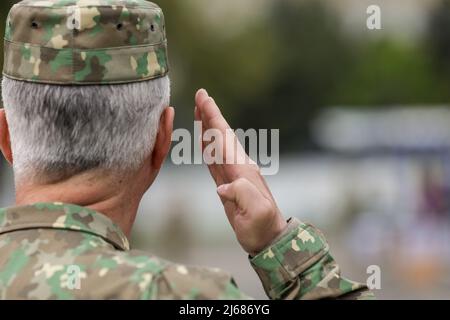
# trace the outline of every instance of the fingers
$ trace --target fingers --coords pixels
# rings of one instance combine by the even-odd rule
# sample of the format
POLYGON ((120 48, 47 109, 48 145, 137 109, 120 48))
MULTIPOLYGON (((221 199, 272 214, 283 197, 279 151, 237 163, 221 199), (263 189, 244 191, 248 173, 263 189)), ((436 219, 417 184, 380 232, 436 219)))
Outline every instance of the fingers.
MULTIPOLYGON (((217 184, 220 185, 220 182, 231 182, 241 177, 249 178, 250 174, 254 172, 253 168, 258 166, 248 156, 239 141, 223 116, 214 99, 209 96, 206 90, 200 88, 195 96, 196 106, 194 111, 196 120, 202 120, 202 138, 204 133, 211 129, 221 131, 222 137, 214 139, 216 144, 219 142, 222 146, 222 164, 215 163, 208 166, 213 177, 217 184)), ((205 150, 206 146, 210 143, 201 139, 202 150, 205 150)))
POLYGON ((201 119, 204 132, 210 129, 219 130, 222 134, 223 155, 225 161, 230 164, 229 159, 237 159, 233 163, 247 163, 247 154, 232 131, 229 125, 212 97, 210 97, 205 89, 200 89, 195 96, 196 103, 195 114, 195 119, 201 119))
POLYGON ((204 102, 209 96, 206 90, 204 89, 199 89, 196 94, 195 97, 195 102, 197 107, 201 105, 203 105, 204 102))
POLYGON ((196 100, 196 105, 204 127, 207 129, 216 129, 220 130, 224 132, 230 128, 228 124, 224 118, 219 108, 212 97, 209 96, 206 90, 200 89, 197 93, 195 98, 196 100))

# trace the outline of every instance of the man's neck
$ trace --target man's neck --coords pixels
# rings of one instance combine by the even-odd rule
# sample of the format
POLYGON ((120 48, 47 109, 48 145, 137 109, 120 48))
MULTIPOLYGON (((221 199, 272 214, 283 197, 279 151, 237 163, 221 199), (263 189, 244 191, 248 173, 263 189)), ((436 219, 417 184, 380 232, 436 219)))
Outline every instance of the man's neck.
POLYGON ((127 237, 129 237, 142 194, 137 190, 133 190, 133 184, 127 179, 110 175, 103 175, 96 172, 87 172, 56 183, 17 183, 16 188, 16 205, 28 205, 40 202, 58 202, 78 205, 92 209, 105 215, 120 227, 127 237))

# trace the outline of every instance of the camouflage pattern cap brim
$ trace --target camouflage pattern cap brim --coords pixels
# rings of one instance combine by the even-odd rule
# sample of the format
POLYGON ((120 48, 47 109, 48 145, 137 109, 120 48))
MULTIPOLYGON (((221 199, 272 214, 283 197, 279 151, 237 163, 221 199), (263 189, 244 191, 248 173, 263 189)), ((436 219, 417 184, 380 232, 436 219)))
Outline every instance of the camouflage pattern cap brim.
POLYGON ((41 1, 25 0, 13 6, 7 18, 4 48, 5 53, 3 75, 12 79, 52 84, 74 85, 127 83, 163 77, 168 73, 168 64, 167 43, 163 11, 155 4, 142 0, 53 0, 41 1))

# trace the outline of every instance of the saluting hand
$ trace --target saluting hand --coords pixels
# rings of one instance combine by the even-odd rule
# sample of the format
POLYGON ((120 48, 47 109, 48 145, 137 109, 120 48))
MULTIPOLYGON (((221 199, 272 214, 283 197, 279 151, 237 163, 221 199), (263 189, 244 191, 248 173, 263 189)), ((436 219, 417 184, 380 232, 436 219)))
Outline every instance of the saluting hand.
MULTIPOLYGON (((221 142, 223 146, 220 163, 213 163, 208 165, 209 170, 218 187, 217 191, 224 206, 226 214, 239 242, 245 251, 253 256, 260 252, 274 240, 286 228, 287 224, 279 210, 267 184, 260 172, 258 165, 251 160, 235 137, 217 105, 204 89, 200 89, 195 96, 196 105, 195 112, 195 119, 202 122, 203 131, 214 129, 221 134, 221 142), (230 155, 234 155, 236 159, 240 159, 239 163, 246 164, 230 164, 228 160, 230 155), (234 139, 225 139, 226 134, 230 135, 231 132, 234 139)), ((202 140, 202 148, 207 147, 208 143, 202 140)))

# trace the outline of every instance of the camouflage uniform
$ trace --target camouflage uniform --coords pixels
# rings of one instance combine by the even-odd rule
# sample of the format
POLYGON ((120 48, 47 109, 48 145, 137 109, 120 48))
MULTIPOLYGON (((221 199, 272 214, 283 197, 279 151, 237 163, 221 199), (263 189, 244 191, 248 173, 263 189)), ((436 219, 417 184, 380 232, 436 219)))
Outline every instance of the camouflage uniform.
MULTIPOLYGON (((0 209, 0 298, 9 299, 247 299, 228 274, 216 269, 188 267, 168 262, 146 253, 130 249, 128 241, 120 229, 106 216, 88 209, 74 205, 41 203, 30 206, 0 209)), ((17 80, 60 85, 93 85, 125 83, 154 79, 165 76, 168 72, 167 44, 163 14, 158 5, 142 0, 26 0, 13 6, 8 16, 5 37, 4 76, 17 80)), ((365 286, 340 277, 338 267, 328 252, 328 245, 319 230, 291 218, 288 229, 266 249, 249 261, 258 274, 269 297, 275 299, 364 298, 373 297, 365 286)))
POLYGON ((142 0, 51 0, 41 1, 25 0, 13 6, 7 18, 4 47, 5 54, 3 75, 14 79, 53 84, 65 84, 80 85, 84 84, 123 83, 153 79, 166 75, 168 71, 167 44, 163 12, 156 4, 142 0))
MULTIPOLYGON (((237 287, 230 275, 217 269, 185 266, 168 262, 145 252, 130 249, 129 242, 118 226, 103 214, 75 205, 52 203, 41 203, 29 206, 0 209, 0 298, 5 299, 249 299, 237 287), (74 276, 78 278, 79 288, 71 285, 74 276)), ((292 218, 286 231, 267 248, 249 261, 259 275, 268 296, 273 299, 313 299, 326 298, 361 299, 373 297, 365 286, 341 277, 339 268, 329 253, 326 241, 320 232, 310 225, 304 224, 292 218)))

